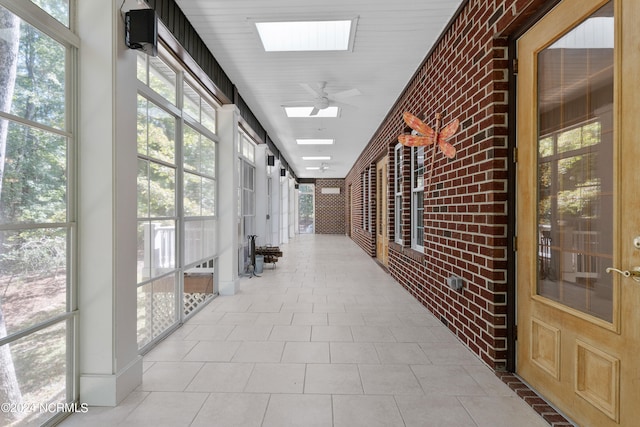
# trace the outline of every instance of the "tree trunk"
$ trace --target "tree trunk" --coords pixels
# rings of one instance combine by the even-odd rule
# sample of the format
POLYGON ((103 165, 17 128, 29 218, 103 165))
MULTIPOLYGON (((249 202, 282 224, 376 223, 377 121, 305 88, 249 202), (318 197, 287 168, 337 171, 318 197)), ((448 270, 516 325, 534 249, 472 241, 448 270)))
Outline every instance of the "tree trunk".
MULTIPOLYGON (((0 111, 10 112, 15 86, 20 35, 20 22, 18 17, 0 6, 0 32, 4 35, 0 39, 0 111)), ((16 375, 9 344, 0 346, 0 403, 19 404, 23 401, 16 375)), ((8 120, 0 120, 0 196, 2 192, 2 188, 8 132, 8 120)), ((1 304, 0 305, 0 337, 7 336, 7 330, 1 304)), ((10 421, 20 414, 3 412, 0 416, 0 424, 10 421)), ((2 248, 2 238, 0 234, 0 252, 2 248)))

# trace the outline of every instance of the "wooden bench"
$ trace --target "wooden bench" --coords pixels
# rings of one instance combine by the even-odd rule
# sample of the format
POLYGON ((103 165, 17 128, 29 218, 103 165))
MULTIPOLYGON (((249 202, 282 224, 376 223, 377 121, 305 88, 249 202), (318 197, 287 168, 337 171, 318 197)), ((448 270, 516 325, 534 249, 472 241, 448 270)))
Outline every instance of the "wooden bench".
POLYGON ((275 268, 278 258, 283 256, 283 254, 277 246, 263 246, 259 247, 256 247, 256 255, 264 255, 264 264, 269 263, 273 264, 274 268, 275 268))

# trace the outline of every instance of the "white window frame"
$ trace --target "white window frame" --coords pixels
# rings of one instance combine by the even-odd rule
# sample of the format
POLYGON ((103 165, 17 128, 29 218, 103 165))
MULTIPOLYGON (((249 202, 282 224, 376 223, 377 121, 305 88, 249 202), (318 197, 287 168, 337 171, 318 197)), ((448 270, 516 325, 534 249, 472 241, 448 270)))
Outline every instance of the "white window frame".
POLYGON ((403 145, 397 144, 394 149, 394 225, 394 241, 399 244, 403 245, 404 244, 402 232, 402 210, 403 197, 402 178, 403 158, 404 154, 403 149, 403 145))
POLYGON ((425 152, 424 147, 412 147, 411 150, 411 232, 411 248, 424 253, 424 182, 425 164, 424 160, 425 152), (420 156, 421 152, 423 160, 422 165, 416 164, 416 156, 420 156), (422 231, 422 240, 418 242, 418 232, 420 228, 422 231), (421 214, 422 216, 422 227, 418 227, 418 219, 421 214), (422 193, 422 206, 419 206, 418 200, 422 193), (422 179, 416 179, 416 174, 420 174, 420 170, 421 172, 422 179))
MULTIPOLYGON (((0 112, 0 119, 23 126, 57 135, 66 138, 66 169, 67 181, 66 192, 67 204, 65 222, 9 223, 0 226, 0 232, 43 229, 65 229, 67 236, 65 273, 66 277, 66 306, 65 311, 32 324, 25 329, 19 330, 0 338, 0 346, 9 346, 13 343, 59 325, 64 324, 66 337, 65 356, 65 395, 60 398, 60 402, 70 403, 78 399, 79 393, 77 377, 79 372, 77 357, 79 315, 77 294, 78 284, 74 268, 78 263, 77 232, 77 211, 75 195, 77 191, 77 173, 78 167, 75 155, 78 144, 78 50, 81 44, 73 17, 76 13, 74 1, 69 2, 69 26, 59 21, 30 1, 17 1, 13 2, 0 2, 1 6, 18 17, 23 22, 27 23, 65 48, 65 80, 64 97, 65 123, 63 129, 53 128, 48 125, 18 117, 8 113, 0 112)), ((49 414, 41 414, 43 418, 36 421, 45 425, 55 424, 66 416, 58 410, 49 414)), ((29 420, 25 418, 20 421, 29 420)))

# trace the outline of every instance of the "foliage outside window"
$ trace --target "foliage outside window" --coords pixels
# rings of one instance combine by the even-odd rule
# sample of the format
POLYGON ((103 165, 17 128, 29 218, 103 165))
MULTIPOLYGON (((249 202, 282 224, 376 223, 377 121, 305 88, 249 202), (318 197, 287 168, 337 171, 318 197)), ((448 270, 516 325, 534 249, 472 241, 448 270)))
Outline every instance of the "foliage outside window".
POLYGON ((424 176, 425 172, 424 147, 411 147, 411 187, 412 191, 411 210, 411 247, 420 251, 424 251, 424 176))
POLYGON ((315 225, 315 184, 299 184, 299 199, 298 203, 299 209, 299 233, 304 234, 313 234, 315 225))
POLYGON ((69 0, 30 0, 35 4, 41 8, 61 23, 67 27, 69 27, 69 17, 70 13, 69 0))
POLYGON ((190 85, 186 80, 183 86, 183 112, 206 128, 209 131, 215 133, 216 131, 216 111, 215 106, 190 85))
MULTIPOLYGON (((71 304, 75 283, 70 271, 70 263, 75 257, 75 213, 69 201, 74 184, 71 179, 75 165, 71 153, 75 144, 73 102, 68 95, 73 90, 68 73, 75 68, 71 32, 60 32, 62 43, 46 35, 45 27, 37 28, 0 6, 0 184, 0 325, 0 402, 15 405, 37 402, 62 404, 78 397, 72 380, 74 369, 74 332, 77 313, 71 304)), ((0 425, 41 425, 57 414, 47 413, 1 411, 0 425)), ((55 12, 55 2, 38 1, 45 11, 55 12)), ((22 6, 33 15, 41 15, 43 11, 28 3, 22 6)), ((69 10, 66 4, 66 23, 69 10)))

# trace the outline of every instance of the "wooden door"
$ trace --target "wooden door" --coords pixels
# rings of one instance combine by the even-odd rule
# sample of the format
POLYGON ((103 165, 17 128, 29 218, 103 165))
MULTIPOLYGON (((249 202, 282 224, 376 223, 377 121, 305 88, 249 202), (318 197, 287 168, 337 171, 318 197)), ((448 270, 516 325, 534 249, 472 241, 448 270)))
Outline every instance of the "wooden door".
POLYGON ((388 216, 387 212, 388 204, 387 190, 388 184, 387 172, 388 168, 388 156, 377 162, 376 169, 376 243, 376 257, 384 266, 388 265, 388 216))
POLYGON ((517 371, 525 380, 581 426, 634 426, 640 420, 640 282, 608 269, 613 267, 627 272, 640 265, 640 250, 634 246, 634 236, 640 235, 640 171, 637 166, 640 155, 640 29, 640 3, 636 0, 564 0, 518 40, 518 87, 517 260, 518 320, 517 371))

